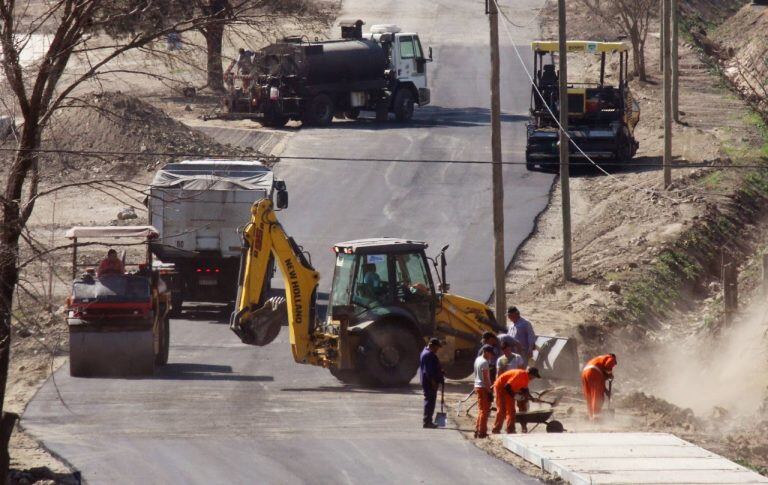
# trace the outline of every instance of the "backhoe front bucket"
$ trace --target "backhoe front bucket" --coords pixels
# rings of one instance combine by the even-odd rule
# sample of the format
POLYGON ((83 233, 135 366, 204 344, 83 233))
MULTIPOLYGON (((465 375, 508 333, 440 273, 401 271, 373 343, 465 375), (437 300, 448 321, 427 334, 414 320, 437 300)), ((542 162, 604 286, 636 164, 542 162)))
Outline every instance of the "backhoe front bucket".
POLYGON ((232 319, 230 327, 240 338, 242 342, 250 345, 263 346, 267 345, 276 339, 280 331, 281 326, 287 323, 287 307, 285 297, 272 297, 266 301, 262 307, 253 311, 247 309, 234 313, 232 319))
POLYGON ((580 373, 581 369, 579 364, 577 344, 576 340, 572 338, 566 338, 543 336, 538 336, 536 342, 536 350, 533 355, 535 365, 544 379, 564 381, 577 385, 580 381, 580 373))

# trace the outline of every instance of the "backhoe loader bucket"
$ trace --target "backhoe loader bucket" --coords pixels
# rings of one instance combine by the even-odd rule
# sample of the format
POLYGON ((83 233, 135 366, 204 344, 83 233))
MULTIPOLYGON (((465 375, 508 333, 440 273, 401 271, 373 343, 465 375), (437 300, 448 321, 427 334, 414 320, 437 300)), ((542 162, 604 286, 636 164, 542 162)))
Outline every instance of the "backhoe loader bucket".
POLYGON ((262 307, 254 311, 247 309, 233 313, 230 327, 240 338, 242 342, 250 345, 263 346, 267 345, 274 341, 278 335, 281 327, 287 322, 287 307, 285 297, 272 297, 266 301, 262 307))
POLYGON ((543 336, 538 336, 536 342, 536 349, 533 354, 534 366, 538 368, 542 378, 552 380, 567 381, 575 384, 579 382, 581 369, 579 364, 577 344, 576 340, 571 338, 566 338, 543 336))

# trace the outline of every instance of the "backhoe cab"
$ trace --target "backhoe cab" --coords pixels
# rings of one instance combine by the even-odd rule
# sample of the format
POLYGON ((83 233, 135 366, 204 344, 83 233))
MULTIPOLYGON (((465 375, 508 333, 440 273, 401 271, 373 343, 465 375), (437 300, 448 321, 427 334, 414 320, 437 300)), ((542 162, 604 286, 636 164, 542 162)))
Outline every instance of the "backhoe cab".
POLYGON ((339 243, 332 247, 336 255, 328 315, 324 321, 317 320, 315 300, 319 276, 294 240, 287 236, 277 220, 270 200, 266 199, 254 204, 251 223, 244 230, 244 248, 237 310, 232 318, 231 327, 246 344, 265 345, 275 339, 287 318, 291 346, 296 362, 327 367, 339 380, 379 386, 406 385, 416 375, 419 353, 429 338, 436 337, 445 343, 438 354, 449 378, 460 379, 471 374, 480 336, 486 331, 505 331, 497 323, 491 310, 483 303, 447 293, 448 286, 445 282, 445 247, 435 259, 426 257, 427 243, 395 238, 364 239, 339 243), (266 300, 264 290, 271 256, 276 261, 285 281, 286 297, 266 300), (437 286, 430 270, 430 261, 435 269, 437 286))
MULTIPOLYGON (((634 136, 634 129, 639 120, 639 107, 629 88, 628 75, 628 48, 626 44, 618 42, 567 41, 568 54, 579 54, 599 57, 599 71, 592 82, 567 80, 569 136, 581 151, 570 145, 570 157, 572 161, 586 162, 585 154, 598 163, 602 161, 628 162, 635 154, 639 145, 634 136), (617 83, 611 84, 607 81, 606 66, 612 59, 618 63, 617 83)), ((557 171, 559 166, 559 133, 556 119, 560 117, 559 83, 559 73, 556 69, 556 57, 559 47, 557 41, 537 41, 532 43, 535 79, 531 94, 530 120, 527 126, 526 165, 529 171, 538 167, 557 171)))

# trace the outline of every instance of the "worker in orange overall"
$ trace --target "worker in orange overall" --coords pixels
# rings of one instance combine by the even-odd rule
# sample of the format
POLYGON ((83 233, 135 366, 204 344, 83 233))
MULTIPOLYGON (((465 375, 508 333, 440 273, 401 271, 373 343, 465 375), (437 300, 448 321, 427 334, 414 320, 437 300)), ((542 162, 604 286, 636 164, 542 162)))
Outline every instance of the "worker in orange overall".
POLYGON ((588 362, 582 372, 582 381, 583 391, 587 404, 589 420, 594 420, 598 417, 601 411, 605 396, 609 393, 605 386, 606 381, 614 379, 612 371, 617 364, 616 355, 612 353, 595 357, 588 362))
MULTIPOLYGON (((527 410, 527 402, 530 400, 536 400, 530 393, 528 388, 531 380, 535 378, 541 378, 538 369, 532 367, 527 370, 521 369, 515 369, 509 370, 499 375, 494 383, 494 392, 496 397, 497 413, 493 428, 491 433, 497 434, 501 432, 502 426, 506 420, 506 433, 516 433, 515 420, 516 416, 515 407, 515 401, 519 402, 525 402, 527 410)), ((527 428, 521 424, 524 433, 527 432, 527 428)))
POLYGON ((474 391, 477 397, 477 404, 478 412, 477 416, 474 436, 477 438, 487 438, 487 423, 491 407, 491 391, 493 383, 490 376, 490 363, 491 359, 495 359, 495 350, 493 346, 486 344, 480 349, 480 354, 476 359, 474 365, 474 391))

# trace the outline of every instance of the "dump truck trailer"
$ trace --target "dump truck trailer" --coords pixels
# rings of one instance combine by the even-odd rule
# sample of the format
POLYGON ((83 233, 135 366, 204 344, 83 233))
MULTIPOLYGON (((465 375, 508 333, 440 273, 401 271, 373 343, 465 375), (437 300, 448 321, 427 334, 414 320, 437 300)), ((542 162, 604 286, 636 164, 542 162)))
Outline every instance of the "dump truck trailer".
POLYGON ((154 255, 166 265, 173 264, 173 270, 179 274, 178 283, 172 287, 174 314, 178 314, 184 302, 233 302, 236 295, 241 243, 238 229, 249 216, 252 204, 257 200, 276 197, 279 208, 287 208, 287 191, 283 182, 275 179, 270 168, 258 161, 198 160, 167 164, 157 172, 150 186, 148 205, 150 223, 159 231, 159 238, 151 242, 150 247, 154 255))
POLYGON ((310 42, 304 37, 292 37, 266 47, 255 53, 253 62, 234 63, 225 74, 225 83, 228 88, 227 96, 222 100, 229 117, 254 119, 268 126, 283 126, 290 120, 299 120, 308 125, 329 125, 334 117, 356 119, 362 111, 374 111, 379 121, 387 120, 389 113, 394 113, 397 121, 410 121, 415 105, 424 106, 430 103, 430 91, 427 85, 427 64, 432 61, 431 48, 428 55, 424 52, 418 34, 403 32, 396 25, 374 25, 365 36, 362 31, 363 20, 341 23, 342 39, 310 42), (236 65, 239 72, 232 71, 236 65))

